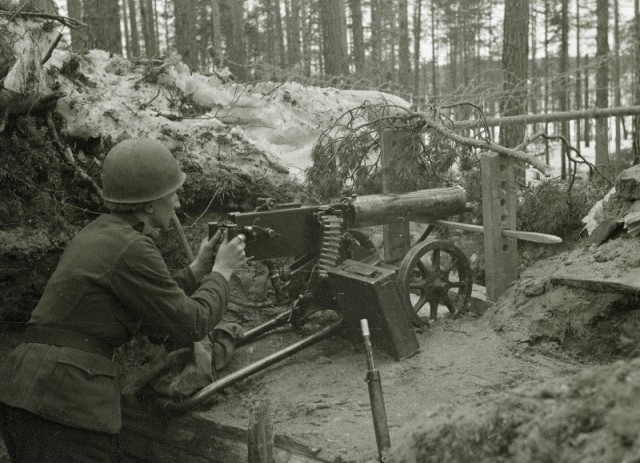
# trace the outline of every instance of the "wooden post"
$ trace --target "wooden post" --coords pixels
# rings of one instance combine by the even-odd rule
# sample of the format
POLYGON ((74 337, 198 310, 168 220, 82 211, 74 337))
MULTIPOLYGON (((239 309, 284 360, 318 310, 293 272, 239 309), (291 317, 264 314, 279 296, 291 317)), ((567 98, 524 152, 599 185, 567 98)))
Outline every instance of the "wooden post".
MULTIPOLYGON (((395 163, 403 163, 403 157, 415 155, 416 147, 416 134, 412 132, 393 130, 383 130, 380 135, 381 159, 381 164, 383 171, 382 181, 383 193, 395 193, 404 192, 397 182, 392 181, 387 172, 389 166, 395 163)), ((401 220, 383 226, 384 262, 391 263, 401 260, 410 249, 410 222, 407 220, 401 220)))
POLYGON ((483 202, 484 246, 487 299, 494 302, 506 291, 509 286, 518 276, 518 268, 517 239, 503 236, 502 229, 516 230, 516 194, 514 176, 515 161, 510 158, 494 153, 484 153, 481 158, 481 167, 483 202))
POLYGON ((273 463, 273 449, 274 445, 272 429, 269 414, 269 406, 268 401, 256 401, 252 407, 248 430, 248 463, 273 463))

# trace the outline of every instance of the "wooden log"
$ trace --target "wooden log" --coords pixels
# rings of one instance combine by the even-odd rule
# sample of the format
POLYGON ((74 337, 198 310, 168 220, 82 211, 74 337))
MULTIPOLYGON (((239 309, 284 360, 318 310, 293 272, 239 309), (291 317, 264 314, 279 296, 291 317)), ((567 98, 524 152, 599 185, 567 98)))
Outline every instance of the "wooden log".
MULTIPOLYGON (((415 156, 416 150, 416 138, 419 134, 410 132, 385 130, 380 135, 381 157, 381 164, 383 173, 382 180, 383 193, 400 192, 393 188, 393 182, 389 179, 388 170, 389 166, 395 163, 402 163, 402 156, 415 156)), ((410 222, 407 220, 399 220, 383 225, 383 239, 384 261, 390 263, 396 262, 400 260, 404 257, 411 247, 410 230, 410 222)))
MULTIPOLYGON (((219 423, 202 413, 193 413, 178 417, 170 417, 162 416, 135 404, 123 404, 123 429, 121 433, 121 446, 125 455, 124 463, 144 462, 216 463, 246 463, 248 458, 247 437, 247 430, 239 427, 219 423)), ((326 463, 334 461, 338 455, 323 449, 310 448, 305 443, 291 437, 275 434, 274 439, 274 460, 292 463, 326 463)))
POLYGON ((268 401, 256 401, 252 407, 248 429, 248 463, 273 463, 273 449, 274 445, 273 436, 273 431, 269 415, 269 405, 268 401))
POLYGON ((516 203, 514 169, 514 160, 510 158, 493 153, 483 153, 481 160, 481 167, 483 203, 485 269, 487 296, 490 301, 495 302, 507 289, 518 276, 518 265, 517 242, 515 238, 503 236, 503 230, 516 228, 516 203))

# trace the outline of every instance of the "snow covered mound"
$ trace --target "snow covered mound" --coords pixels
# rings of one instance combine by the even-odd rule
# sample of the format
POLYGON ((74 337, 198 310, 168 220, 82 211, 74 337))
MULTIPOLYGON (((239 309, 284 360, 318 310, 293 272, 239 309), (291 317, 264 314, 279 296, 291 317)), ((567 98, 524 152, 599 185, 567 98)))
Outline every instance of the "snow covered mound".
POLYGON ((288 171, 298 178, 311 163, 310 153, 320 134, 331 127, 332 123, 346 111, 365 103, 386 103, 408 109, 409 103, 392 95, 375 91, 345 91, 332 88, 307 87, 294 82, 281 83, 265 82, 250 84, 227 82, 217 76, 193 75, 184 64, 176 60, 132 62, 95 49, 82 57, 58 49, 45 67, 61 82, 67 96, 59 101, 57 111, 66 118, 68 135, 85 139, 98 137, 118 140, 127 136, 148 136, 160 139, 172 149, 180 148, 203 162, 219 161, 228 164, 247 165, 246 158, 238 159, 239 151, 252 151, 257 169, 264 164, 288 171))

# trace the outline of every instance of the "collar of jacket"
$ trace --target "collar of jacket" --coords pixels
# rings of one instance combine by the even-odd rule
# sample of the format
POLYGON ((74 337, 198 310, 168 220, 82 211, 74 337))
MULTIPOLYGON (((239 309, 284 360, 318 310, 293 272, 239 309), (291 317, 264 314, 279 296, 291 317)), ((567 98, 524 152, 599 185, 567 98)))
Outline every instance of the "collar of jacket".
POLYGON ((159 234, 158 230, 157 230, 138 218, 132 213, 112 213, 112 215, 117 217, 123 220, 129 224, 137 231, 155 240, 158 238, 159 234))

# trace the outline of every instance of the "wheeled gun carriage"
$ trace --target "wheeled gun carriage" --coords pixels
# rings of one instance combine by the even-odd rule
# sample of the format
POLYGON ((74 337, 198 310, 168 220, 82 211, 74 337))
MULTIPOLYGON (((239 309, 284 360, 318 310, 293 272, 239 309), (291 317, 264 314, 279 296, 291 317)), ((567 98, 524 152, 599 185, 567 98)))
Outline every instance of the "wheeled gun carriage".
POLYGON ((426 322, 417 313, 428 303, 432 320, 436 318, 439 306, 454 314, 464 308, 469 301, 472 288, 471 270, 467 258, 458 247, 446 241, 425 241, 434 226, 429 225, 416 244, 411 247, 398 267, 381 261, 373 244, 362 227, 407 221, 429 223, 465 212, 467 208, 465 191, 461 187, 423 190, 399 194, 384 194, 345 198, 335 204, 315 206, 305 206, 297 203, 277 204, 271 199, 262 199, 254 212, 230 213, 227 221, 209 223, 210 237, 221 227, 227 228, 230 238, 240 233, 246 236, 246 254, 267 266, 277 306, 291 301, 292 308, 266 323, 246 332, 241 344, 246 344, 273 329, 286 324, 301 325, 314 311, 329 309, 339 313, 339 319, 306 338, 212 383, 182 402, 162 401, 161 407, 167 413, 177 413, 191 409, 225 387, 273 364, 339 331, 360 341, 360 319, 369 319, 372 344, 399 361, 418 352, 419 347, 413 326, 420 327, 426 322), (287 265, 281 264, 285 258, 292 262, 287 265))

